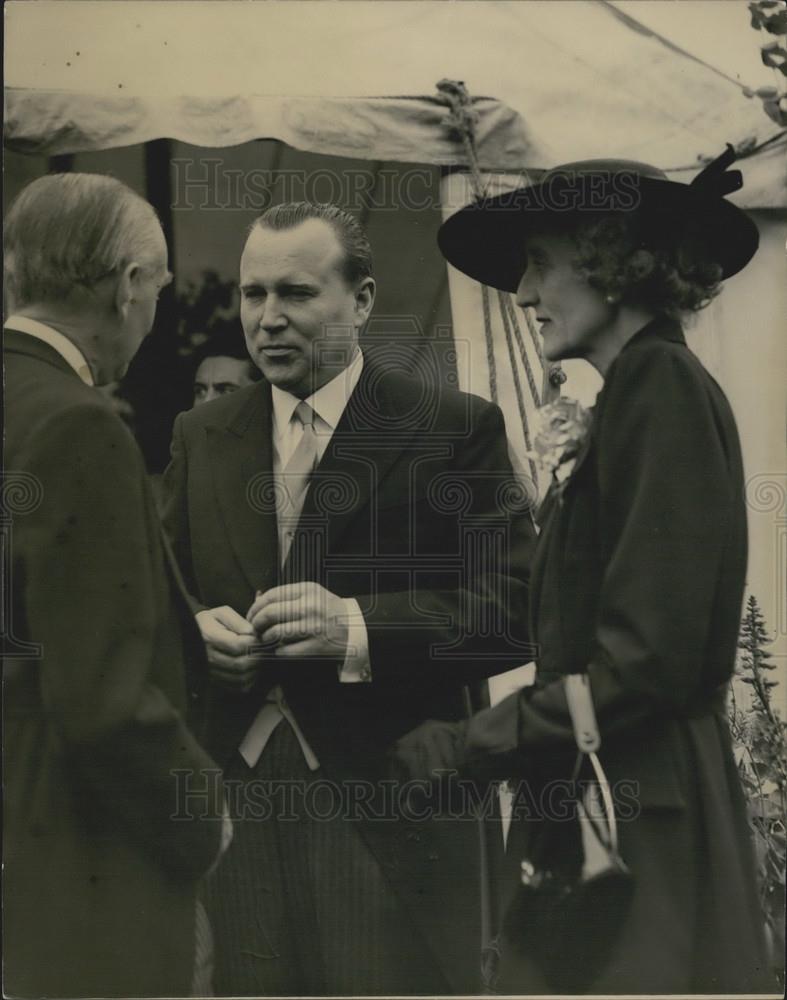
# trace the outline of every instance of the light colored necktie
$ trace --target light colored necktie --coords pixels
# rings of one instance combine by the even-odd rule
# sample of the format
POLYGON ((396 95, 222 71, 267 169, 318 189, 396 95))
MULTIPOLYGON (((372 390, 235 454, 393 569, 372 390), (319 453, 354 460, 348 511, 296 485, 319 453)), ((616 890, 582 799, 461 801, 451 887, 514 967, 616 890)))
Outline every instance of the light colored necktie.
MULTIPOLYGON (((313 409, 304 401, 300 401, 291 418, 303 424, 302 437, 287 464, 278 474, 277 509, 277 521, 282 567, 285 564, 300 516, 312 473, 317 464, 319 455, 313 423, 315 415, 313 409)), ((308 767, 313 771, 319 767, 319 762, 287 704, 281 686, 277 684, 268 694, 266 700, 240 745, 239 750, 249 767, 255 767, 272 734, 284 718, 288 721, 299 743, 308 767)))
POLYGON ((280 474, 281 493, 277 514, 280 544, 281 564, 285 563, 302 510, 311 475, 318 462, 318 451, 316 435, 314 429, 314 411, 304 400, 297 405, 292 420, 298 420, 303 426, 302 437, 290 459, 280 474))

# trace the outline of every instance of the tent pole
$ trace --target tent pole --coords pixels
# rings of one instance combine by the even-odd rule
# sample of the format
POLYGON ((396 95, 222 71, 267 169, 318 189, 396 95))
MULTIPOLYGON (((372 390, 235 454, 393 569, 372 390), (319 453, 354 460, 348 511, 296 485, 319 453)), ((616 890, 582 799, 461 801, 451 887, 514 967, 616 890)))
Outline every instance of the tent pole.
POLYGON ((171 161, 171 142, 167 139, 159 139, 145 143, 145 166, 146 196, 156 211, 162 226, 169 253, 169 270, 175 273, 175 249, 172 207, 172 188, 170 167, 171 161))
POLYGON ((71 153, 53 155, 49 157, 48 168, 48 173, 52 174, 57 173, 68 173, 73 171, 75 156, 71 153))

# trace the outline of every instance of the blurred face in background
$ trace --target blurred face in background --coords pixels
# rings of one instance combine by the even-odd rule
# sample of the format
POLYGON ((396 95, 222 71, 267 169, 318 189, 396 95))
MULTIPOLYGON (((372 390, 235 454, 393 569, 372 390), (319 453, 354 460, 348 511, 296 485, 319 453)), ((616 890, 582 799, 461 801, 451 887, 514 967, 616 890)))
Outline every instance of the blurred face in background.
POLYGON ((195 406, 234 392, 254 382, 250 368, 251 364, 250 360, 226 356, 207 357, 200 363, 195 376, 193 401, 195 406))

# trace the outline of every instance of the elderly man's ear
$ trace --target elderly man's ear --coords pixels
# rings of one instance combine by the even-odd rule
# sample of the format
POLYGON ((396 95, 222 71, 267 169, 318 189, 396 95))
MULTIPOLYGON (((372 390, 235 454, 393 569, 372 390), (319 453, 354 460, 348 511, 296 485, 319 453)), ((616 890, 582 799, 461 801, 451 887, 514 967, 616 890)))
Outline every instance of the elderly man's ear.
POLYGON ((115 309, 122 320, 126 321, 131 307, 136 301, 137 287, 142 275, 140 265, 134 261, 124 267, 117 280, 114 296, 115 309))

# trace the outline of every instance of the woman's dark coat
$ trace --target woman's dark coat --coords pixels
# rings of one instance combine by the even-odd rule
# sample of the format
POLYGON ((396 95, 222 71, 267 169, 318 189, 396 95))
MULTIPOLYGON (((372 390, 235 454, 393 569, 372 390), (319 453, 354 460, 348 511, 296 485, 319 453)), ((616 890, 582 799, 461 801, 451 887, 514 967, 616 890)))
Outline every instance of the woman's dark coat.
MULTIPOLYGON (((537 793, 549 779, 569 777, 574 758, 572 733, 561 676, 588 670, 602 739, 600 758, 619 802, 621 853, 636 878, 634 898, 611 961, 588 992, 727 993, 773 989, 767 977, 749 834, 725 714, 726 685, 733 671, 746 570, 747 540, 743 466, 735 423, 726 397, 688 348, 678 324, 658 319, 637 333, 612 364, 597 400, 591 431, 562 495, 550 492, 541 511, 542 530, 531 577, 531 634, 539 645, 537 683, 475 718, 468 742, 473 753, 515 750, 516 772, 537 793)), ((506 949, 498 989, 514 993, 548 991, 532 969, 506 949)), ((513 870, 530 850, 538 822, 514 822, 507 851, 513 870)), ((554 845, 560 843, 560 829, 552 827, 554 845)), ((513 871, 508 885, 519 883, 513 871)))

